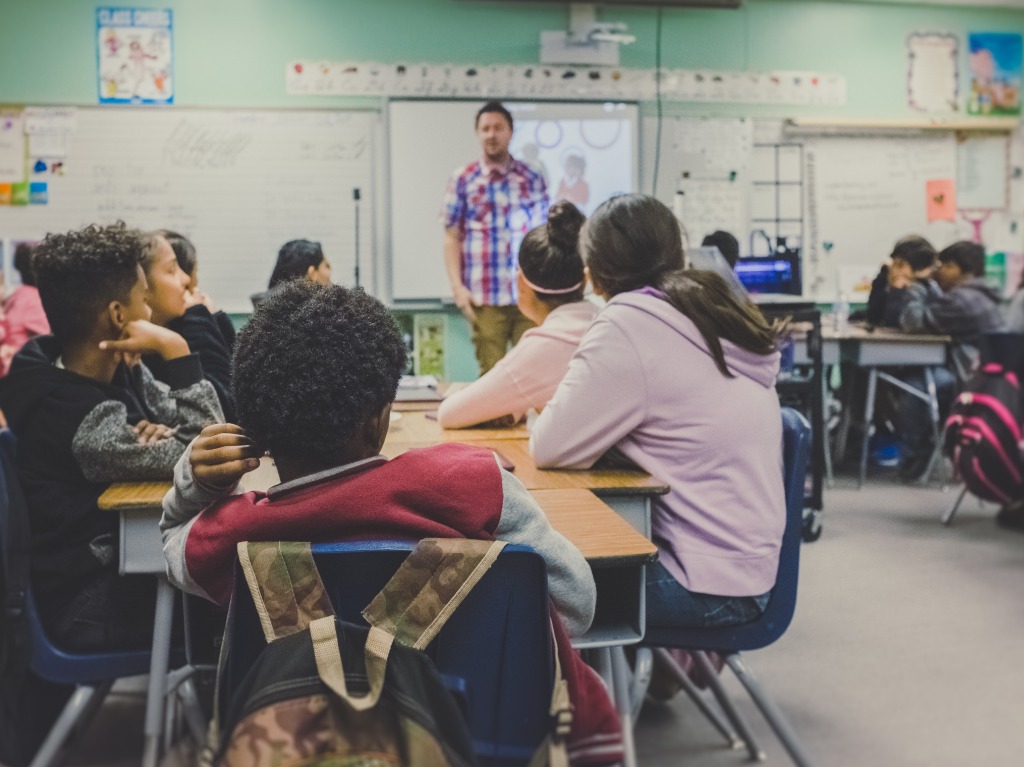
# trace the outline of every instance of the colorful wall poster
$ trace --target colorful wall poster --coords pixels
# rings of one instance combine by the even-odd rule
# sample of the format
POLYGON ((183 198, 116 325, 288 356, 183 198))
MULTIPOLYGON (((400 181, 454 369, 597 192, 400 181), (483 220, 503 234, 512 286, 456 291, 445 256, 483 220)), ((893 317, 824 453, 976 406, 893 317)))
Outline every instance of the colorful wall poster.
POLYGON ((414 371, 417 376, 432 375, 440 379, 445 378, 445 329, 446 317, 441 314, 414 314, 414 340, 415 356, 414 371))
POLYGON ((972 33, 968 36, 970 60, 971 83, 967 109, 968 113, 974 115, 1015 116, 1021 114, 1020 89, 1022 70, 1022 53, 1024 42, 1021 34, 1003 33, 972 33))
POLYGON ((926 181, 926 204, 927 218, 928 222, 941 221, 955 221, 957 208, 956 199, 955 182, 951 179, 934 179, 926 181))
POLYGON ((172 11, 168 9, 114 8, 97 8, 97 69, 99 104, 172 104, 174 99, 173 76, 173 62, 172 11))

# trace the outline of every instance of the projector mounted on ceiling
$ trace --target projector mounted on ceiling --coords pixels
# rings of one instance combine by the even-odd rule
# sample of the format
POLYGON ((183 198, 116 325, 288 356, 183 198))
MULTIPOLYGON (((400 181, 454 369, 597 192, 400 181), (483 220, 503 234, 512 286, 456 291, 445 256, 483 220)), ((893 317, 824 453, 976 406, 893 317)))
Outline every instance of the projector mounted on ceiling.
POLYGON ((619 64, 619 45, 635 43, 636 37, 628 33, 628 27, 624 23, 597 22, 594 4, 572 3, 570 7, 569 31, 550 30, 540 32, 540 61, 545 64, 560 65, 606 65, 615 66, 619 64))

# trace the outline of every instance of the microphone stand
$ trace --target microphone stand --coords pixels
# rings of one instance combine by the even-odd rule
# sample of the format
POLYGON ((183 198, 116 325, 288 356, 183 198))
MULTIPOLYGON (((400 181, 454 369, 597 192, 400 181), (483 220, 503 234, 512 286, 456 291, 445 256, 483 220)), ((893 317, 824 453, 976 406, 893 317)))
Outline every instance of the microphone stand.
POLYGON ((354 277, 355 289, 361 289, 360 282, 360 245, 359 236, 360 224, 359 207, 361 195, 359 188, 353 188, 353 196, 355 216, 355 254, 354 277))

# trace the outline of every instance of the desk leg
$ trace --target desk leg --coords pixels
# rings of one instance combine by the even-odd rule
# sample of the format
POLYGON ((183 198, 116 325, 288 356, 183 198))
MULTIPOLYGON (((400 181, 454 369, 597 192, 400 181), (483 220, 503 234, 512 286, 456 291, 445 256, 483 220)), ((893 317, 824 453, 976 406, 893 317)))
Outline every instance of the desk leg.
POLYGON ((929 410, 933 434, 933 449, 927 466, 918 483, 924 485, 929 482, 935 466, 941 455, 941 433, 939 423, 939 408, 937 396, 937 388, 935 382, 933 368, 925 367, 924 372, 929 410))
POLYGON ((877 386, 878 371, 876 367, 871 367, 869 375, 865 406, 861 452, 860 468, 858 488, 862 487, 866 479, 869 444, 871 434, 877 386))
POLYGON ((170 584, 165 575, 157 575, 156 603, 149 683, 144 730, 145 738, 145 747, 142 765, 146 767, 157 767, 163 726, 165 698, 171 639, 175 590, 170 584))
POLYGON ((629 665, 622 646, 610 647, 612 674, 614 681, 614 700, 621 724, 625 767, 636 767, 637 761, 634 739, 632 715, 632 703, 629 665))

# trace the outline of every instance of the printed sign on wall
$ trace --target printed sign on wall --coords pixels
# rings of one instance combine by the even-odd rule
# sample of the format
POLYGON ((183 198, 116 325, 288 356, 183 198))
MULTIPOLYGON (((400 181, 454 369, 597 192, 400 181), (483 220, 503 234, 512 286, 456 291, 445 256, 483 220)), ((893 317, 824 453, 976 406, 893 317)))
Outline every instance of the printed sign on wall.
POLYGON ((99 104, 172 104, 174 99, 173 63, 172 11, 167 9, 117 8, 97 8, 97 68, 99 104))

